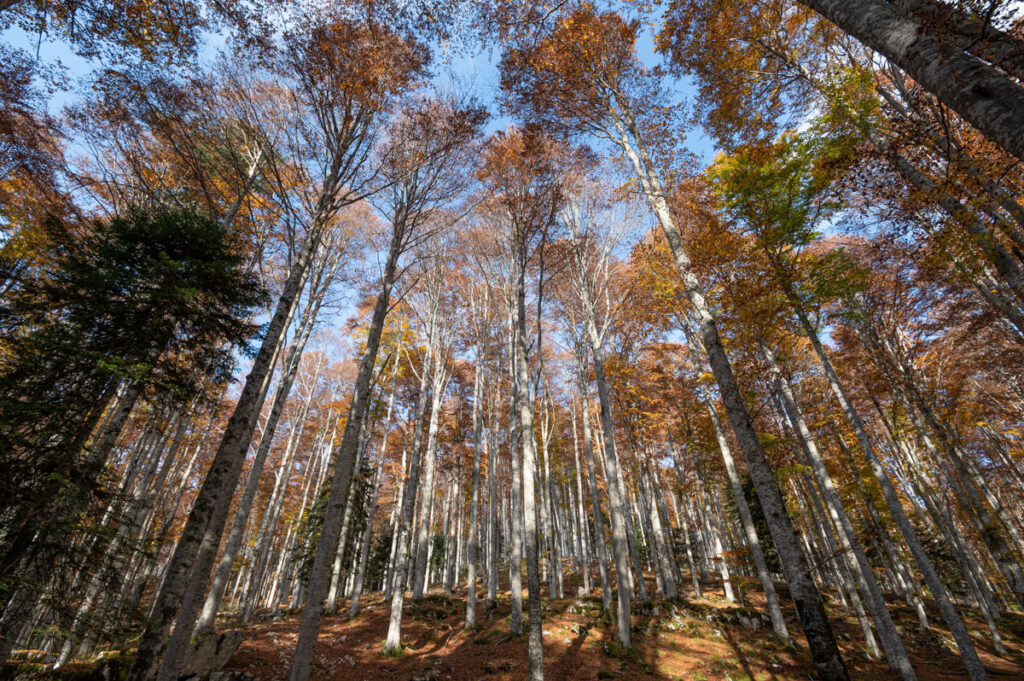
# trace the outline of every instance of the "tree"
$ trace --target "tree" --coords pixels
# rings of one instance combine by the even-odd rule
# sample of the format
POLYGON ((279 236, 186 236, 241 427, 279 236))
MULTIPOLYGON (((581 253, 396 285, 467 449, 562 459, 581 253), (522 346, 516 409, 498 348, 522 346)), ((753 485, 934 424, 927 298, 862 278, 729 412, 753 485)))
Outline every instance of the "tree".
MULTIPOLYGON (((246 270, 232 233, 216 222, 182 210, 133 209, 126 216, 74 227, 53 218, 45 227, 48 238, 45 260, 6 297, 0 319, 5 330, 3 380, 0 398, 3 450, 3 496, 2 580, 12 587, 22 579, 45 582, 55 566, 54 554, 66 550, 68 533, 79 521, 78 513, 96 500, 109 452, 94 429, 121 385, 136 395, 169 393, 186 402, 201 391, 201 376, 224 379, 231 370, 231 348, 243 346, 256 328, 245 319, 262 300, 262 289, 246 270), (54 498, 64 499, 59 511, 50 505, 54 498)), ((12 609, 4 623, 18 622, 12 609)))
POLYGON ((166 681, 177 676, 198 611, 246 453, 280 345, 306 281, 313 256, 319 249, 326 225, 339 209, 364 197, 373 188, 369 181, 375 173, 361 173, 372 148, 380 122, 396 97, 409 88, 421 72, 426 60, 419 46, 382 29, 328 14, 310 17, 297 29, 279 64, 282 74, 295 80, 296 101, 302 112, 299 128, 322 140, 325 149, 302 147, 305 154, 323 152, 327 155, 317 165, 322 185, 308 230, 295 254, 262 343, 218 450, 173 556, 128 678, 132 681, 148 681, 156 674, 165 639, 174 619, 179 621, 164 664, 160 666, 160 681, 166 681))
MULTIPOLYGON (((393 125, 382 171, 389 180, 387 191, 380 196, 392 229, 378 294, 343 438, 337 452, 337 463, 324 520, 323 531, 315 558, 295 656, 290 673, 291 681, 305 681, 309 675, 325 597, 329 586, 329 567, 337 550, 343 514, 381 335, 390 304, 391 291, 397 274, 399 257, 413 245, 446 226, 443 209, 458 198, 465 188, 465 176, 459 175, 469 163, 470 143, 487 115, 477 106, 446 99, 420 101, 421 107, 408 109, 393 125)), ((400 584, 395 590, 392 603, 392 624, 397 619, 399 628, 403 590, 400 584)), ((411 473, 406 500, 415 499, 414 479, 411 473)), ((389 648, 398 647, 398 635, 389 629, 389 648)), ((400 556, 408 557, 408 547, 399 546, 400 556)), ((408 520, 404 532, 409 533, 408 520)))
POLYGON ((656 157, 646 139, 669 140, 669 132, 653 130, 663 105, 657 83, 657 73, 649 73, 637 64, 633 49, 637 27, 612 13, 600 14, 583 10, 565 15, 557 29, 536 44, 508 51, 502 61, 503 86, 516 108, 571 132, 592 134, 609 141, 626 158, 667 239, 699 329, 699 335, 718 385, 729 419, 757 489, 812 654, 822 679, 845 679, 849 678, 828 623, 819 591, 810 578, 805 558, 776 480, 736 384, 735 375, 720 336, 714 314, 709 305, 671 211, 656 157))
MULTIPOLYGON (((835 156, 827 140, 816 140, 810 135, 804 138, 785 136, 766 151, 741 153, 730 159, 722 159, 711 172, 718 180, 717 190, 735 219, 753 234, 770 263, 776 282, 787 299, 825 369, 831 387, 854 431, 889 504, 889 508, 952 632, 972 678, 985 679, 986 674, 966 632, 904 512, 889 478, 880 463, 860 418, 851 405, 806 310, 807 300, 796 291, 801 278, 796 260, 799 253, 817 237, 816 227, 835 214, 842 205, 833 191, 829 160, 835 156)), ((899 664, 901 674, 906 674, 910 667, 883 600, 862 551, 855 546, 854 555, 867 585, 874 616, 892 664, 899 664)), ((809 434, 788 385, 775 364, 771 350, 762 343, 762 351, 795 427, 807 442, 809 434)), ((847 537, 853 536, 851 524, 829 483, 827 471, 811 443, 807 448, 812 467, 822 482, 823 494, 832 498, 830 505, 847 537)))

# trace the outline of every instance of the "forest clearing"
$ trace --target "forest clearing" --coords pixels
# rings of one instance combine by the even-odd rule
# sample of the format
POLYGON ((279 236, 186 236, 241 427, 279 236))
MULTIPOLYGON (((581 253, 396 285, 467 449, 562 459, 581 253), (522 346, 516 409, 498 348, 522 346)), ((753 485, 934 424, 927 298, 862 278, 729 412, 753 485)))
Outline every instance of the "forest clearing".
POLYGON ((0 565, 0 679, 67 681, 298 681, 346 679, 794 679, 1024 679, 1024 10, 1012 0, 526 0, 0 0, 0 565))

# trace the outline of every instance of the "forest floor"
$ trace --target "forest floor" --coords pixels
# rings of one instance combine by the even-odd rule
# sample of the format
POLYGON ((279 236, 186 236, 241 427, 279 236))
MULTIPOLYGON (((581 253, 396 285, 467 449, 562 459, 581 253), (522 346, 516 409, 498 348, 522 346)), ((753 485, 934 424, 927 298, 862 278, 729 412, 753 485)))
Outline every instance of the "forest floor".
MULTIPOLYGON (((546 680, 553 681, 611 679, 770 681, 807 680, 816 677, 792 610, 786 613, 788 626, 798 646, 784 645, 770 630, 759 594, 750 593, 746 610, 715 595, 648 605, 632 619, 634 650, 624 653, 615 642, 615 624, 600 616, 600 598, 569 598, 545 603, 543 623, 546 680), (752 621, 762 626, 752 630, 752 621)), ((313 673, 313 681, 415 681, 509 681, 526 678, 528 671, 525 637, 509 636, 510 600, 507 593, 500 598, 497 610, 487 613, 481 601, 476 632, 464 630, 464 599, 432 593, 415 603, 407 603, 402 632, 404 648, 399 657, 385 657, 381 652, 388 625, 388 606, 377 593, 365 599, 362 611, 353 620, 339 614, 324 617, 313 673)), ((246 638, 224 671, 242 672, 256 681, 280 681, 286 678, 298 630, 298 614, 248 627, 246 638)), ((928 608, 933 630, 922 633, 910 609, 893 601, 893 612, 920 681, 967 678, 961 662, 935 608, 928 608)), ((1024 615, 1008 612, 1003 630, 1008 656, 996 657, 981 618, 967 621, 991 678, 1024 679, 1024 615)), ((839 603, 828 606, 836 634, 853 679, 896 679, 884 663, 868 659, 856 619, 846 616, 839 603)))
MULTIPOLYGON (((600 597, 572 598, 544 602, 543 618, 546 681, 618 679, 709 681, 803 681, 817 678, 792 608, 783 610, 795 645, 785 645, 770 630, 762 593, 752 590, 744 594, 747 608, 729 602, 713 591, 704 596, 634 606, 632 651, 623 651, 616 642, 614 621, 600 613, 600 597)), ((465 594, 450 597, 432 592, 417 602, 406 601, 402 631, 403 651, 398 657, 384 656, 382 649, 388 625, 389 605, 380 594, 367 595, 356 618, 338 614, 324 616, 311 681, 517 681, 528 677, 526 638, 508 635, 511 607, 508 591, 489 612, 480 598, 477 629, 464 630, 465 594)), ((285 681, 297 638, 300 612, 287 612, 241 628, 245 638, 219 678, 237 681, 285 681)), ((920 681, 966 679, 966 672, 933 604, 928 606, 931 631, 921 631, 910 608, 892 599, 889 604, 920 681)), ((983 620, 973 612, 966 622, 991 679, 1024 679, 1024 613, 1005 613, 1001 629, 1008 654, 1002 658, 995 654, 983 620)), ((832 599, 827 607, 846 662, 854 681, 897 679, 884 663, 867 658, 857 621, 832 599)), ((102 671, 103 661, 76 660, 58 672, 48 672, 45 664, 7 665, 0 676, 51 681, 85 681, 112 678, 102 671)))

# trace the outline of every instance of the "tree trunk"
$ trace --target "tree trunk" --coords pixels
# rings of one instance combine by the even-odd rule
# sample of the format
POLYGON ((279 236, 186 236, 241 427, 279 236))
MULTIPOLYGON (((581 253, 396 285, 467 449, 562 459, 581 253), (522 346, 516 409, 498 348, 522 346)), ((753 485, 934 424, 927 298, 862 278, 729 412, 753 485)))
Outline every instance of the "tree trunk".
POLYGON ((784 408, 797 433, 834 525, 844 555, 843 559, 849 561, 851 572, 865 593, 869 606, 891 669, 906 681, 913 681, 916 677, 870 566, 859 542, 852 524, 843 507, 841 499, 807 426, 787 380, 783 375, 770 348, 761 340, 760 349, 784 408))
POLYGON ((715 318, 692 269, 682 236, 675 224, 659 178, 629 111, 612 111, 617 129, 608 132, 619 135, 621 148, 630 161, 646 196, 665 234, 696 318, 703 347, 707 355, 734 433, 746 461, 777 551, 815 664, 822 681, 848 681, 849 677, 827 618, 821 596, 813 580, 778 484, 737 386, 731 365, 719 335, 715 318), (630 142, 630 138, 637 144, 635 149, 630 142))
MULTIPOLYGON (((299 295, 305 283, 312 258, 320 240, 320 230, 314 229, 306 236, 293 263, 262 343, 202 486, 199 491, 180 538, 165 571, 164 581, 154 601, 153 611, 140 640, 137 652, 127 676, 127 681, 149 681, 157 676, 158 665, 162 671, 159 681, 176 681, 194 621, 187 622, 188 632, 178 637, 174 653, 160 666, 160 656, 164 652, 169 630, 184 606, 189 605, 186 595, 191 582, 205 586, 215 557, 232 497, 240 476, 247 451, 285 331, 293 315, 299 295)), ((201 591, 197 585, 192 591, 201 591)))
POLYGON ((431 352, 435 352, 434 341, 436 318, 436 310, 431 310, 427 354, 422 365, 415 417, 415 427, 410 457, 408 478, 405 487, 396 532, 397 542, 395 546, 394 565, 391 587, 391 595, 389 627, 384 649, 386 653, 394 653, 401 649, 401 624, 406 584, 406 575, 409 567, 410 547, 422 458, 421 453, 430 368, 433 362, 431 352))
POLYGON ((705 403, 711 419, 730 483, 748 546, 764 592, 773 629, 778 636, 785 640, 789 639, 788 633, 773 580, 763 553, 743 487, 734 462, 731 451, 722 429, 718 412, 706 398, 705 403))
POLYGON ((290 681, 307 681, 310 674, 325 599, 329 588, 331 563, 340 537, 342 519, 354 467, 356 450, 358 446, 384 323, 389 307, 390 297, 405 236, 405 223, 394 225, 388 254, 382 276, 381 287, 374 309, 364 352, 359 367, 359 371, 342 441, 337 452, 334 475, 324 516, 322 529, 313 564, 294 657, 290 671, 290 681))
POLYGON ((844 31, 895 63, 923 87, 956 112, 993 142, 1017 158, 1024 161, 1024 118, 1019 113, 1024 110, 1024 88, 982 60, 930 35, 927 26, 901 12, 890 4, 879 0, 798 0, 803 4, 824 16, 844 31))
POLYGON ((803 329, 811 343, 827 377, 831 389, 853 429, 859 444, 880 487, 890 512, 914 558, 920 572, 933 596, 957 646, 972 681, 983 681, 988 678, 966 629, 904 511, 895 489, 877 454, 860 417, 848 399, 833 365, 803 307, 801 302, 790 288, 786 286, 786 294, 803 329))
POLYGON ((472 490, 469 532, 465 629, 473 629, 476 625, 476 605, 477 589, 476 570, 478 547, 478 535, 477 530, 479 507, 479 494, 481 463, 481 445, 486 449, 486 444, 482 439, 482 423, 483 419, 481 402, 483 381, 482 342, 478 338, 477 349, 477 364, 474 381, 472 416, 473 438, 473 457, 472 490))
POLYGON ((527 346, 525 312, 525 258, 518 263, 516 290, 517 329, 516 358, 517 364, 516 385, 519 407, 519 429, 523 455, 522 480, 524 532, 524 544, 527 573, 529 629, 528 639, 529 675, 530 681, 544 681, 541 610, 541 594, 539 572, 539 552, 537 531, 535 478, 536 472, 536 456, 533 434, 533 402, 530 396, 528 379, 530 370, 527 359, 527 346))

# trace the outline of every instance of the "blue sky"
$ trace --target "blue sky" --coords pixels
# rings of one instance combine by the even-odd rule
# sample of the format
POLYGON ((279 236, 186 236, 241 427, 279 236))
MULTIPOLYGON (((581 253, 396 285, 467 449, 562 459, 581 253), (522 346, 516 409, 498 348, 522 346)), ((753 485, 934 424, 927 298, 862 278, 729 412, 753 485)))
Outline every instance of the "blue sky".
MULTIPOLYGON (((493 50, 475 54, 458 55, 448 58, 442 53, 437 57, 436 66, 438 80, 443 83, 455 83, 473 92, 480 100, 489 104, 494 115, 489 124, 488 132, 502 128, 512 123, 507 117, 501 116, 496 103, 500 95, 500 87, 497 65, 500 55, 493 50)), ((713 143, 701 128, 688 131, 686 142, 688 147, 705 166, 712 161, 715 153, 713 143)), ((637 46, 637 54, 646 66, 654 66, 661 63, 661 58, 655 51, 652 31, 646 30, 640 34, 637 46)), ((672 90, 678 94, 678 101, 690 100, 696 94, 696 90, 688 80, 666 76, 672 90)))
MULTIPOLYGON (((503 128, 513 122, 507 117, 500 114, 498 103, 500 88, 497 66, 499 55, 493 50, 470 54, 463 50, 456 53, 449 53, 439 50, 434 61, 436 82, 443 87, 447 86, 467 90, 489 106, 493 115, 488 126, 488 132, 503 128)), ((98 64, 79 57, 65 43, 25 32, 16 28, 11 28, 0 34, 0 40, 38 56, 41 62, 46 66, 61 65, 68 79, 68 89, 55 92, 49 102, 50 113, 59 116, 63 107, 74 102, 84 81, 98 64)), ((713 145, 701 129, 687 131, 687 146, 705 166, 714 156, 713 145)), ((648 66, 660 64, 660 58, 654 50, 653 32, 649 29, 641 33, 637 48, 638 57, 648 66)), ((224 44, 222 36, 210 33, 201 51, 201 61, 207 63, 213 60, 224 44)), ((680 101, 693 97, 694 89, 685 79, 672 79, 671 86, 680 101)), ((355 310, 349 305, 342 305, 325 324, 328 328, 338 328, 355 310)), ((632 244, 623 244, 627 251, 632 244)))

